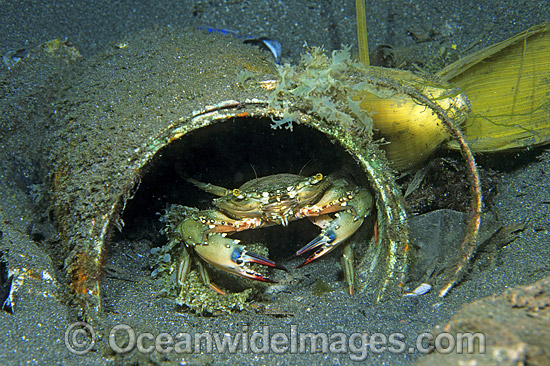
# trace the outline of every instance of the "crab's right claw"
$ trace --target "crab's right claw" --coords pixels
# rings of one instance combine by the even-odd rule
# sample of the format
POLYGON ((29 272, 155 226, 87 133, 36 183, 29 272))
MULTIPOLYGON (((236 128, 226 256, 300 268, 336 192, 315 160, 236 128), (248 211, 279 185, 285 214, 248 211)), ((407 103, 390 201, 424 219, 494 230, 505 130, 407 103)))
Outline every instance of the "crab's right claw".
POLYGON ((355 233, 361 226, 365 217, 372 211, 373 202, 371 194, 365 189, 358 189, 353 192, 347 193, 347 200, 342 203, 340 198, 334 196, 337 191, 328 194, 325 213, 317 216, 311 216, 310 219, 313 223, 322 228, 321 233, 305 246, 298 250, 294 256, 299 256, 308 252, 314 251, 303 263, 297 266, 297 268, 301 267, 323 256, 331 251, 355 233), (334 205, 328 205, 331 201, 335 203, 334 205))
POLYGON ((276 283, 276 281, 262 275, 249 267, 247 263, 255 263, 283 270, 288 270, 284 267, 271 260, 254 253, 247 251, 243 245, 239 244, 239 240, 227 238, 224 234, 213 233, 209 235, 207 244, 196 244, 194 248, 195 252, 203 259, 214 266, 225 271, 250 279, 266 282, 276 283))
POLYGON ((343 211, 335 214, 336 218, 326 224, 323 216, 319 216, 318 218, 314 218, 314 222, 323 228, 320 234, 309 243, 295 253, 296 257, 305 253, 313 251, 313 253, 301 264, 296 267, 298 268, 304 266, 328 253, 334 249, 345 240, 355 233, 363 223, 364 216, 358 216, 350 211, 343 211))

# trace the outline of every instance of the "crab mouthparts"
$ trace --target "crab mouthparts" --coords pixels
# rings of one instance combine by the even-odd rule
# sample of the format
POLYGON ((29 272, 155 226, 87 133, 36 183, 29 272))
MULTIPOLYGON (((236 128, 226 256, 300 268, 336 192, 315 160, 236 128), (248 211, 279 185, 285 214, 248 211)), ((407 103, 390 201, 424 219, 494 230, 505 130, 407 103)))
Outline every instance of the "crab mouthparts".
POLYGON ((270 216, 269 214, 269 219, 285 227, 288 226, 290 219, 292 219, 292 215, 288 214, 271 214, 270 216))
POLYGON ((283 226, 288 226, 289 221, 291 221, 294 216, 293 213, 293 207, 292 202, 287 202, 283 203, 281 202, 277 202, 265 207, 264 206, 264 211, 269 219, 283 226))

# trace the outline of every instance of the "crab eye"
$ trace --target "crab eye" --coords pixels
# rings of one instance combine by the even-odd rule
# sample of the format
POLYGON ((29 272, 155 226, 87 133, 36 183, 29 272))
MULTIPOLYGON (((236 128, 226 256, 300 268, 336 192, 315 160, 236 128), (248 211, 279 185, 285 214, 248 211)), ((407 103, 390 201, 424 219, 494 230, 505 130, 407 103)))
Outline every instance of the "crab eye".
POLYGON ((245 197, 245 196, 242 192, 242 191, 238 189, 234 189, 232 192, 235 197, 239 199, 244 199, 245 197))
POLYGON ((323 179, 323 175, 322 173, 318 173, 314 176, 314 180, 311 181, 311 184, 315 184, 319 182, 323 179))

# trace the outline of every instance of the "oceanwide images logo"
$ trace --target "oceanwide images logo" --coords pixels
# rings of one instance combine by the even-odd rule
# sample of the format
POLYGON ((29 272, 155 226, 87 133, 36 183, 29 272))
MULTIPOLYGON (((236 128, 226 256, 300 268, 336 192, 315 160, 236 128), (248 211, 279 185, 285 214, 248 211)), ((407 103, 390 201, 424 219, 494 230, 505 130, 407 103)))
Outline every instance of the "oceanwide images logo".
MULTIPOLYGON (((125 324, 120 324, 111 328, 108 339, 108 346, 116 353, 127 353, 135 350, 146 354, 154 352, 163 354, 170 353, 196 354, 205 353, 273 353, 277 354, 288 353, 316 353, 347 354, 352 361, 364 361, 370 353, 378 353, 389 352, 394 354, 405 353, 428 353, 434 350, 440 353, 462 353, 485 352, 485 336, 480 333, 465 333, 454 335, 447 333, 442 333, 435 336, 430 333, 422 333, 409 343, 404 334, 397 332, 388 334, 359 332, 349 333, 299 332, 297 325, 291 325, 287 332, 272 332, 269 325, 253 331, 247 326, 243 326, 240 332, 230 333, 213 332, 191 333, 182 332, 176 333, 161 332, 155 335, 148 332, 137 333, 133 328, 125 324)), ((77 322, 70 325, 65 332, 65 343, 69 351, 76 355, 84 355, 95 347, 96 337, 93 327, 84 322, 77 322)))
POLYGON ((95 345, 96 334, 94 330, 91 325, 81 321, 79 322, 75 322, 69 325, 66 329, 64 338, 67 349, 72 353, 76 355, 84 355, 91 351, 95 345))

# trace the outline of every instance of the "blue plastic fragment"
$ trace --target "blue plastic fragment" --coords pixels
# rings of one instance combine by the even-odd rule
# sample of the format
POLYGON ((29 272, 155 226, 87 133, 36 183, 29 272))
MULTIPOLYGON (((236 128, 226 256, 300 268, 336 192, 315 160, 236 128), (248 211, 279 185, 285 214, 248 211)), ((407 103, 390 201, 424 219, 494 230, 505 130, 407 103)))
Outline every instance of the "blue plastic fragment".
POLYGON ((243 36, 238 34, 238 32, 233 30, 218 28, 202 26, 196 28, 198 29, 207 31, 209 33, 216 33, 226 35, 230 35, 238 39, 244 39, 244 43, 247 43, 257 45, 270 51, 274 57, 277 64, 280 64, 281 54, 282 48, 280 42, 264 37, 243 36))

